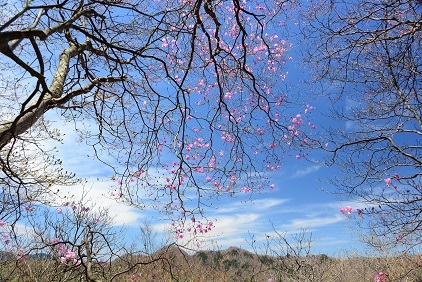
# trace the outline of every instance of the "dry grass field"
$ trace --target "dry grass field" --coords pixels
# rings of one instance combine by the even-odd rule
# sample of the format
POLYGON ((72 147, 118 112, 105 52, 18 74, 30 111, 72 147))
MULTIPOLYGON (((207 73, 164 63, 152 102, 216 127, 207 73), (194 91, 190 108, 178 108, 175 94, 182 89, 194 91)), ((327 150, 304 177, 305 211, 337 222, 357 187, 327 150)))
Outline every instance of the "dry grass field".
MULTIPOLYGON (((191 282, 258 281, 262 282, 273 281, 287 282, 300 281, 311 281, 354 282, 358 281, 379 282, 395 281, 412 282, 422 282, 422 271, 418 257, 404 257, 379 258, 345 255, 341 258, 332 258, 325 255, 311 255, 299 257, 293 255, 283 256, 258 255, 245 250, 233 247, 225 250, 211 251, 203 251, 192 254, 187 253, 175 245, 170 245, 148 256, 134 255, 126 255, 110 263, 94 264, 92 268, 97 281, 120 281, 124 282, 135 281, 178 281, 191 282), (379 276, 380 271, 385 274, 379 276), (128 269, 127 265, 134 266, 128 269)), ((46 258, 28 258, 17 263, 8 263, 4 255, 0 268, 0 281, 37 281, 41 282, 60 281, 90 281, 84 275, 85 264, 66 267, 54 260, 46 258)))

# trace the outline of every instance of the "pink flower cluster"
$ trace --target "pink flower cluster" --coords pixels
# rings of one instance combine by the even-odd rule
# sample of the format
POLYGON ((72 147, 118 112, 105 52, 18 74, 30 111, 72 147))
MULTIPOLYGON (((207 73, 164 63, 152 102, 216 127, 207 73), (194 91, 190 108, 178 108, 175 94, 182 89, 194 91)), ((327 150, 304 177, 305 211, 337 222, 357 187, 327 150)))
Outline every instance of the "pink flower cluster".
POLYGON ((79 262, 76 258, 76 254, 73 251, 69 250, 66 250, 66 252, 60 259, 61 262, 64 263, 72 262, 74 266, 79 264, 79 262))
POLYGON ((28 205, 26 205, 26 207, 25 205, 23 209, 28 212, 33 212, 35 210, 32 206, 28 205))
MULTIPOLYGON (((65 264, 70 263, 76 266, 80 264, 80 260, 79 262, 76 257, 77 257, 76 253, 71 250, 66 248, 64 244, 59 244, 57 245, 59 256, 60 254, 60 261, 65 264)), ((54 238, 52 241, 52 243, 56 243, 60 240, 58 238, 54 238)))
POLYGON ((194 236, 201 234, 202 235, 211 231, 215 226, 213 221, 208 221, 204 223, 198 220, 194 217, 192 217, 190 223, 182 223, 178 226, 174 226, 176 225, 174 221, 173 220, 170 224, 172 228, 174 228, 178 239, 182 239, 186 233, 190 233, 194 236))
MULTIPOLYGON (((400 182, 400 178, 398 174, 396 172, 394 175, 394 178, 390 178, 390 177, 384 179, 385 184, 389 187, 389 186, 393 184, 393 180, 398 181, 396 182, 400 182)), ((394 187, 392 188, 397 189, 397 186, 395 185, 392 186, 394 187)))
POLYGON ((374 278, 375 278, 375 282, 386 282, 388 278, 389 275, 388 274, 383 272, 379 272, 374 278))
POLYGON ((351 214, 353 210, 354 209, 350 206, 345 206, 347 207, 342 207, 340 208, 340 212, 343 214, 351 214))
MULTIPOLYGON (((1 237, 3 238, 3 240, 4 244, 8 245, 10 243, 9 234, 7 233, 3 233, 1 237)), ((5 222, 2 220, 0 220, 0 227, 4 227, 6 226, 6 222, 5 222)))
MULTIPOLYGON (((353 210, 354 209, 350 206, 345 206, 347 207, 342 207, 339 209, 341 213, 345 215, 349 215, 352 214, 353 210)), ((358 215, 358 216, 362 217, 363 215, 363 210, 361 209, 356 209, 356 211, 358 215)))

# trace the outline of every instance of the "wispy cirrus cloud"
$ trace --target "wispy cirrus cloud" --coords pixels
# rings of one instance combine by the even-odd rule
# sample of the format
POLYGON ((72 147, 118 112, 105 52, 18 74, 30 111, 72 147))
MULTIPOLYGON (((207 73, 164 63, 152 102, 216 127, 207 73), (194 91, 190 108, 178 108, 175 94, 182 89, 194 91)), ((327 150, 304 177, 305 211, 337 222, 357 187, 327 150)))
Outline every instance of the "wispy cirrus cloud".
POLYGON ((315 165, 313 166, 305 167, 307 168, 303 169, 299 170, 292 174, 291 178, 298 178, 303 177, 317 171, 321 168, 321 166, 315 165))
POLYGON ((237 212, 243 212, 246 208, 250 211, 267 211, 272 208, 282 205, 290 201, 286 198, 275 198, 269 197, 271 198, 267 198, 257 199, 246 203, 239 201, 233 203, 222 205, 218 210, 218 214, 230 213, 237 212))
POLYGON ((289 224, 284 224, 280 225, 280 229, 288 231, 291 230, 297 230, 314 228, 321 227, 334 224, 344 220, 345 218, 339 214, 338 215, 322 217, 323 216, 317 216, 306 218, 298 218, 290 220, 289 224))

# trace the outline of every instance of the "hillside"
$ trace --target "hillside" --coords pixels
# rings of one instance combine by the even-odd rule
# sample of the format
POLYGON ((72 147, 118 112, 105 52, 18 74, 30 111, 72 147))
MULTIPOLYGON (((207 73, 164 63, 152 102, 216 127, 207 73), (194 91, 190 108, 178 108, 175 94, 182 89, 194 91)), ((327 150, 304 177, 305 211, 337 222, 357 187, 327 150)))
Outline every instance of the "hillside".
MULTIPOLYGON (((310 282, 347 282, 364 281, 373 282, 375 276, 381 272, 388 273, 388 281, 422 282, 422 268, 419 263, 419 257, 396 257, 384 258, 349 256, 342 258, 333 258, 323 255, 296 256, 292 255, 279 256, 273 255, 259 255, 246 250, 235 247, 231 247, 225 250, 191 252, 172 243, 149 255, 142 254, 130 255, 123 255, 109 263, 93 264, 93 271, 97 277, 102 277, 100 281, 119 281, 123 282, 136 281, 150 281, 223 282, 249 281, 254 282, 272 281, 295 282, 299 281, 310 282)), ((35 278, 40 282, 61 281, 87 281, 84 275, 84 264, 78 265, 64 265, 46 254, 30 256, 17 262, 13 260, 13 255, 5 252, 0 252, 0 281, 19 281, 16 277, 30 277, 35 278)))

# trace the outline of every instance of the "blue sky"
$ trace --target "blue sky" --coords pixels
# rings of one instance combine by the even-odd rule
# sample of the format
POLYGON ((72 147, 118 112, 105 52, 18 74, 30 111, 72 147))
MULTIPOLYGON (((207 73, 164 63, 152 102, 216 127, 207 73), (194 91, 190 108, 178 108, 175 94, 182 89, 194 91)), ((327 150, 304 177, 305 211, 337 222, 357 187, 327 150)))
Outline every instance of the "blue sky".
MULTIPOLYGON (((285 156, 282 169, 268 174, 269 182, 276 184, 273 190, 268 189, 259 194, 238 194, 231 197, 221 197, 214 203, 215 209, 207 209, 205 215, 215 223, 215 227, 204 240, 202 248, 226 248, 233 246, 250 249, 251 235, 259 243, 264 243, 267 235, 274 236, 274 229, 279 233, 294 234, 305 230, 311 234, 314 242, 313 253, 341 254, 343 250, 354 251, 362 248, 358 240, 358 232, 351 230, 348 225, 353 225, 353 221, 349 220, 339 212, 339 208, 351 203, 338 201, 334 194, 327 192, 334 190, 325 181, 331 176, 339 172, 334 168, 326 168, 301 158, 296 160, 294 151, 291 156, 285 156)), ((107 196, 112 185, 111 177, 113 173, 108 167, 94 159, 93 148, 78 142, 79 137, 75 132, 75 127, 90 127, 89 121, 81 121, 76 124, 63 122, 53 112, 48 114, 47 119, 53 121, 53 126, 61 129, 63 144, 50 141, 46 143, 46 147, 57 147, 57 157, 63 161, 64 170, 74 172, 77 176, 88 180, 82 186, 60 187, 62 194, 72 196, 77 200, 82 197, 91 198, 97 208, 108 207, 116 227, 125 226, 128 238, 134 239, 139 233, 139 227, 146 219, 152 224, 155 230, 165 237, 171 221, 162 220, 160 214, 152 210, 140 210, 114 201, 107 196)), ((300 63, 297 51, 301 43, 289 42, 294 44, 289 56, 294 60, 286 65, 287 79, 282 86, 283 91, 290 93, 305 92, 310 90, 298 87, 306 77, 298 67, 300 63)), ((306 104, 307 99, 312 100, 315 107, 313 114, 322 123, 321 114, 325 110, 323 101, 319 102, 305 94, 297 104, 301 105, 306 104)), ((303 112, 303 106, 292 111, 303 112)), ((184 243, 190 238, 185 236, 180 243, 184 243)), ((309 159, 320 157, 311 153, 309 159)))
MULTIPOLYGON (((231 197, 222 197, 216 203, 217 209, 208 209, 206 214, 209 219, 216 219, 215 226, 203 245, 208 247, 211 242, 224 249, 233 246, 249 248, 250 234, 255 236, 255 240, 265 242, 265 235, 274 235, 272 225, 279 232, 292 234, 305 230, 312 233, 315 244, 314 253, 338 254, 343 250, 355 251, 362 247, 357 240, 357 233, 351 230, 349 225, 353 223, 339 212, 339 208, 348 204, 337 201, 335 195, 321 190, 328 187, 317 179, 323 180, 333 173, 333 169, 319 166, 302 159, 298 160, 292 157, 279 172, 270 175, 270 179, 276 184, 276 188, 260 194, 253 194, 253 200, 249 200, 249 195, 241 194, 231 197)), ((97 206, 109 207, 116 226, 124 225, 128 231, 128 237, 136 236, 139 231, 138 227, 146 220, 152 223, 158 233, 169 227, 170 221, 161 221, 159 213, 149 210, 139 210, 113 200, 107 197, 109 188, 113 183, 109 180, 111 172, 100 163, 87 156, 91 149, 75 142, 75 135, 69 130, 66 135, 64 145, 59 147, 60 157, 64 162, 64 168, 73 171, 80 177, 86 177, 88 181, 84 186, 70 187, 61 187, 62 193, 74 195, 76 200, 81 197, 84 189, 89 192, 87 196, 95 200, 97 206), (105 180, 99 182, 97 178, 105 180)))
MULTIPOLYGON (((267 236, 275 236, 274 230, 288 236, 305 230, 308 234, 312 233, 313 246, 312 252, 333 255, 340 255, 345 251, 355 252, 364 248, 359 241, 359 230, 353 230, 353 219, 348 218, 339 212, 340 207, 351 205, 355 208, 360 206, 356 203, 339 201, 333 192, 335 188, 330 186, 327 181, 329 177, 341 173, 334 167, 327 168, 309 161, 304 158, 296 159, 297 151, 292 151, 290 156, 286 154, 281 170, 268 173, 268 182, 275 184, 275 190, 268 189, 258 194, 237 194, 232 197, 224 196, 213 202, 214 209, 208 208, 205 214, 207 218, 215 223, 215 228, 202 239, 201 248, 219 248, 223 249, 233 246, 250 249, 251 236, 259 243, 264 243, 267 236)), ((53 126, 59 128, 63 136, 63 144, 49 143, 45 146, 57 146, 59 158, 63 160, 64 169, 75 173, 79 177, 88 179, 85 184, 75 187, 61 187, 62 193, 72 195, 78 200, 85 193, 85 197, 91 198, 97 207, 108 207, 116 227, 124 226, 127 231, 126 237, 134 239, 139 235, 139 227, 146 220, 151 223, 155 231, 164 237, 169 234, 170 220, 164 220, 160 214, 153 210, 141 210, 116 202, 108 197, 110 188, 115 184, 110 180, 114 172, 93 157, 93 151, 91 147, 78 142, 78 136, 75 132, 75 127, 83 128, 92 126, 93 131, 96 127, 85 120, 76 124, 63 122, 52 112, 46 117, 54 122, 53 126)), ((297 108, 289 109, 293 112, 303 112, 303 105, 310 99, 315 108, 312 113, 312 119, 317 125, 331 123, 323 115, 329 105, 323 98, 310 98, 306 95, 313 95, 302 81, 307 78, 301 68, 297 46, 294 46, 290 53, 294 59, 285 66, 285 72, 288 72, 287 80, 281 87, 289 94, 305 93, 297 103, 297 108)), ((321 160, 321 152, 310 151, 307 158, 321 160)), ((190 237, 186 236, 178 242, 186 244, 190 237)), ((336 124, 341 127, 346 125, 336 124)))
MULTIPOLYGON (((347 218, 339 212, 339 208, 352 203, 338 201, 335 195, 327 191, 335 191, 326 182, 329 177, 339 172, 333 167, 327 168, 308 161, 303 158, 298 159, 293 155, 285 157, 283 167, 278 171, 268 173, 269 182, 275 184, 275 190, 266 189, 263 193, 250 195, 241 193, 231 197, 220 197, 214 204, 215 209, 207 209, 205 215, 215 222, 215 227, 203 240, 201 248, 226 248, 234 246, 250 249, 251 234, 258 243, 264 243, 267 235, 274 236, 273 226, 278 233, 294 234, 305 230, 312 235, 314 245, 312 249, 313 253, 325 253, 331 255, 339 255, 345 250, 352 252, 363 248, 358 239, 359 231, 352 231, 353 221, 347 218)), ((62 193, 72 195, 78 200, 85 192, 87 197, 93 199, 97 207, 108 207, 116 227, 125 226, 127 232, 126 237, 134 239, 139 233, 139 227, 146 220, 152 224, 155 230, 164 236, 168 236, 170 221, 164 219, 154 210, 139 210, 121 203, 117 203, 108 197, 110 188, 113 184, 111 177, 113 172, 103 164, 93 158, 93 151, 91 147, 78 142, 78 135, 74 132, 75 124, 71 123, 65 123, 56 119, 53 126, 60 128, 63 135, 63 144, 49 143, 45 146, 58 146, 58 157, 63 160, 64 169, 74 172, 79 177, 88 179, 86 184, 75 187, 61 187, 62 193)), ((313 114, 317 117, 324 108, 316 106, 313 114)), ((90 123, 84 122, 76 125, 78 127, 89 127, 90 123)), ((321 157, 310 152, 309 159, 321 157)), ((191 238, 185 237, 178 243, 185 243, 191 238)), ((54 120, 53 112, 50 117, 54 120)))

